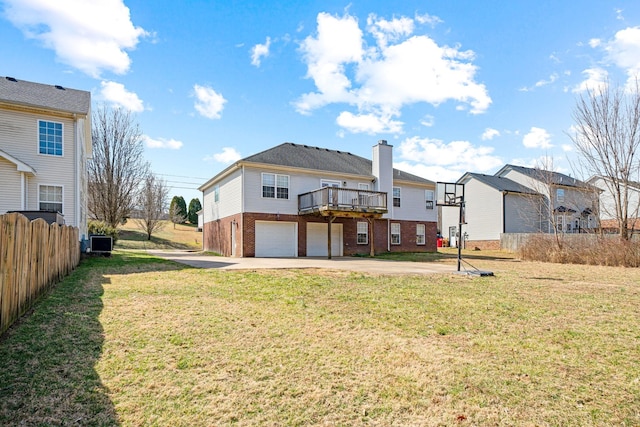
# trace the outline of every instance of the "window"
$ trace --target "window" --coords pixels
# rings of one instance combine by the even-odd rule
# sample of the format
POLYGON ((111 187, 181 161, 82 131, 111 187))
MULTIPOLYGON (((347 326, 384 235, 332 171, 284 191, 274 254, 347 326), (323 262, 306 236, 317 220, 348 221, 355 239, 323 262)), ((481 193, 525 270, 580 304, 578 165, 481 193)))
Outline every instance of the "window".
POLYGON ((368 223, 366 222, 357 222, 357 244, 368 244, 368 223))
POLYGON ((556 228, 558 232, 562 232, 564 228, 564 216, 560 215, 557 216, 556 228))
POLYGON ((369 184, 367 183, 358 183, 358 189, 361 190, 369 190, 369 184))
POLYGON ((214 202, 219 202, 219 195, 220 197, 219 191, 219 187, 217 184, 214 188, 214 202))
POLYGON ((288 199, 289 189, 289 175, 282 175, 267 173, 262 173, 262 197, 267 198, 288 199))
POLYGON ((425 225, 423 224, 417 224, 416 227, 416 244, 419 245, 425 245, 425 225))
POLYGON ((61 186, 54 186, 40 185, 39 188, 39 209, 45 211, 55 211, 63 214, 63 190, 61 186))
POLYGON ((63 127, 62 123, 51 122, 39 120, 38 125, 39 151, 40 154, 59 156, 63 156, 63 127))
POLYGON ((432 190, 425 190, 426 209, 433 209, 434 207, 434 191, 432 190))
POLYGON ((341 184, 340 181, 324 180, 323 178, 321 181, 321 186, 322 188, 329 187, 340 187, 341 184))
POLYGON ((556 191, 556 198, 558 202, 564 202, 564 198, 565 194, 564 193, 564 189, 558 188, 556 191))
POLYGON ((400 234, 400 224, 398 223, 391 223, 391 244, 398 245, 401 243, 400 234))
POLYGON ((401 200, 400 202, 401 196, 401 189, 398 187, 393 187, 393 206, 396 207, 400 207, 401 205, 401 200))

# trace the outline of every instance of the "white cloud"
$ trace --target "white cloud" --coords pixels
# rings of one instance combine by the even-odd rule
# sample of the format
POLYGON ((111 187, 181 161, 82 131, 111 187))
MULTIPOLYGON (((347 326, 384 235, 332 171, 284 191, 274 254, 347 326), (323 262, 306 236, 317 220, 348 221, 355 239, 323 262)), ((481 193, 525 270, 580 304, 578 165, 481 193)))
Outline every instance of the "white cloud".
POLYGON ((598 91, 606 88, 608 75, 607 71, 601 68, 591 68, 583 71, 582 74, 587 75, 586 79, 572 89, 572 92, 576 93, 583 92, 588 90, 593 91, 598 91))
POLYGON ((232 163, 241 159, 241 155, 238 151, 231 147, 223 147, 222 152, 211 155, 213 156, 208 156, 203 159, 206 161, 210 161, 212 160, 220 163, 227 164, 232 163))
POLYGON ((419 123, 426 127, 432 127, 435 123, 435 117, 434 117, 431 115, 425 115, 421 121, 419 123))
POLYGON ((107 70, 119 74, 125 74, 129 69, 131 61, 126 51, 134 49, 141 38, 149 35, 144 29, 134 26, 130 18, 129 10, 121 0, 96 0, 89 2, 82 0, 53 1, 47 0, 5 0, 7 18, 29 38, 39 40, 47 48, 54 50, 58 60, 94 77, 99 77, 102 71, 107 70))
MULTIPOLYGON (((425 102, 435 106, 450 100, 458 102, 461 109, 469 109, 472 114, 482 113, 490 106, 491 100, 484 85, 474 81, 477 67, 471 63, 475 54, 471 51, 463 51, 458 47, 440 46, 432 39, 425 35, 414 35, 415 21, 407 16, 388 20, 370 14, 367 21, 367 40, 356 19, 348 14, 338 17, 325 13, 320 13, 317 18, 317 34, 306 38, 301 45, 303 59, 307 66, 307 77, 314 81, 316 91, 301 95, 295 103, 298 112, 308 114, 315 109, 334 103, 344 103, 353 106, 356 111, 350 112, 352 117, 363 117, 378 116, 383 123, 386 117, 399 117, 404 106, 415 103, 425 102)), ((378 121, 371 120, 372 128, 361 127, 359 132, 376 133, 380 127, 378 121)), ((403 128, 397 127, 394 132, 401 133, 403 128)))
POLYGON ((520 91, 527 92, 531 91, 535 88, 541 87, 554 83, 559 77, 560 76, 556 73, 552 73, 547 80, 540 80, 535 83, 534 86, 530 87, 523 87, 518 90, 520 91))
POLYGON ((540 148, 544 149, 553 147, 550 141, 551 135, 544 129, 536 127, 532 127, 529 132, 523 138, 523 145, 527 148, 540 148))
POLYGON ((410 137, 400 143, 397 152, 402 165, 402 169, 433 180, 455 180, 467 172, 486 172, 496 168, 502 164, 502 160, 493 154, 495 148, 487 146, 475 146, 468 141, 454 141, 447 143, 437 139, 410 137), (418 174, 414 171, 423 171, 418 174))
POLYGON ((212 88, 195 84, 194 89, 196 99, 195 108, 202 116, 211 119, 220 119, 224 104, 228 101, 220 94, 219 94, 212 88))
POLYGON ((133 92, 127 91, 124 85, 122 84, 110 81, 102 81, 100 94, 104 100, 116 106, 124 108, 133 112, 142 112, 145 108, 142 100, 133 92))
POLYGON ((416 21, 421 24, 426 24, 431 26, 435 26, 435 25, 443 22, 439 17, 430 15, 426 13, 422 15, 416 13, 415 18, 416 21))
POLYGON ((336 123, 343 128, 353 133, 367 133, 371 134, 380 133, 401 133, 403 123, 392 119, 390 115, 362 114, 354 114, 346 111, 341 113, 336 120, 336 123))
POLYGON ((570 152, 574 150, 574 146, 570 144, 563 144, 561 147, 564 152, 570 152))
POLYGON ((481 137, 482 140, 492 140, 495 136, 500 136, 500 132, 498 130, 491 128, 486 128, 481 137))
POLYGON ((640 27, 631 27, 618 31, 615 35, 614 39, 607 43, 605 49, 614 64, 625 71, 630 78, 635 78, 640 72, 640 27))
POLYGON ((148 148, 171 149, 176 150, 180 149, 183 145, 183 143, 174 139, 163 139, 165 138, 154 139, 146 135, 143 135, 143 139, 145 144, 148 148))
POLYGON ((269 51, 271 42, 271 38, 267 36, 265 44, 257 44, 252 48, 251 53, 252 60, 251 61, 252 65, 259 67, 261 64, 261 58, 269 56, 269 51))

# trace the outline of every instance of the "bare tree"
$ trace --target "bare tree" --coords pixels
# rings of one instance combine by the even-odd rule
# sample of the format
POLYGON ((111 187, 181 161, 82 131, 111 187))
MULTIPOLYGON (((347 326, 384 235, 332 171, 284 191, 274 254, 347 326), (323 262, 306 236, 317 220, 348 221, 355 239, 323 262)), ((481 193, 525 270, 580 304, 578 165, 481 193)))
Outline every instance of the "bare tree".
POLYGON ((536 163, 535 168, 521 168, 523 173, 528 175, 529 179, 520 183, 532 190, 532 192, 522 194, 526 202, 520 212, 521 219, 533 229, 543 233, 549 233, 553 235, 555 246, 561 250, 563 246, 563 238, 566 233, 590 233, 594 231, 596 225, 597 189, 581 181, 555 171, 553 157, 545 157, 536 163))
POLYGON ((129 216, 134 203, 134 199, 139 186, 149 172, 149 166, 143 157, 142 135, 138 125, 134 120, 130 112, 119 108, 111 109, 103 106, 95 111, 92 118, 92 134, 93 154, 88 163, 88 207, 91 214, 96 218, 104 221, 115 228, 129 216))
POLYGON ((187 212, 183 211, 183 207, 182 207, 178 196, 174 196, 170 204, 169 211, 169 219, 173 224, 175 230, 177 224, 184 224, 187 219, 187 212))
POLYGON ((139 227, 147 234, 147 240, 150 240, 153 233, 160 230, 165 224, 162 220, 164 220, 168 194, 168 189, 164 181, 158 178, 153 174, 149 173, 146 177, 139 191, 137 201, 137 207, 139 211, 140 217, 134 220, 139 227))
POLYGON ((621 240, 628 240, 637 216, 630 216, 639 210, 637 206, 630 206, 630 193, 640 179, 640 88, 637 78, 634 83, 624 88, 605 85, 587 91, 586 95, 580 96, 574 109, 575 132, 570 135, 580 157, 579 166, 590 175, 602 177, 612 200, 613 208, 611 214, 616 218, 621 240))

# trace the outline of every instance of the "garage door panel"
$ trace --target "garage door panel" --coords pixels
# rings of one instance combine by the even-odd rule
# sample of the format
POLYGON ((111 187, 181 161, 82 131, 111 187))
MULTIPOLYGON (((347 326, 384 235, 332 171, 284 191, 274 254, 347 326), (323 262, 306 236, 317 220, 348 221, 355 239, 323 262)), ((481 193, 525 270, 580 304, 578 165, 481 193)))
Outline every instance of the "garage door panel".
MULTIPOLYGON (((328 223, 307 223, 307 256, 328 256, 327 245, 328 247, 327 234, 328 223)), ((342 224, 334 224, 332 226, 332 256, 343 256, 343 241, 342 224)))
POLYGON ((255 226, 255 257, 297 257, 297 224, 292 222, 268 221, 256 221, 255 226))

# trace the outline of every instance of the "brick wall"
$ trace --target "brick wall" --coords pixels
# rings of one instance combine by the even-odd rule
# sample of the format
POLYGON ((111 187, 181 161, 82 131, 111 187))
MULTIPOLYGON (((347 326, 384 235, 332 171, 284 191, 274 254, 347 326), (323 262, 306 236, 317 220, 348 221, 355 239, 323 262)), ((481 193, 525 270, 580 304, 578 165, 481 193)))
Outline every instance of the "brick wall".
MULTIPOLYGON (((302 257, 306 256, 307 238, 307 223, 312 222, 327 223, 325 219, 319 217, 277 214, 251 213, 245 213, 224 218, 204 224, 204 250, 213 251, 225 256, 231 256, 231 226, 236 227, 236 256, 255 257, 255 221, 277 221, 294 222, 298 224, 298 256, 302 257)), ((390 248, 391 252, 420 252, 424 251, 433 252, 437 250, 436 234, 437 224, 433 222, 405 221, 393 221, 401 224, 401 244, 388 246, 389 232, 387 219, 376 219, 374 225, 375 253, 387 252, 390 248), (425 224, 425 245, 416 245, 416 224, 425 224)), ((366 218, 337 218, 332 224, 343 224, 343 255, 348 256, 358 254, 369 255, 372 234, 369 232, 369 244, 357 244, 357 222, 367 222, 366 218)))
POLYGON ((217 220, 205 223, 203 227, 203 234, 204 250, 218 253, 224 256, 231 256, 232 252, 232 227, 235 227, 236 237, 236 256, 243 256, 241 248, 242 234, 242 216, 239 214, 217 220))

